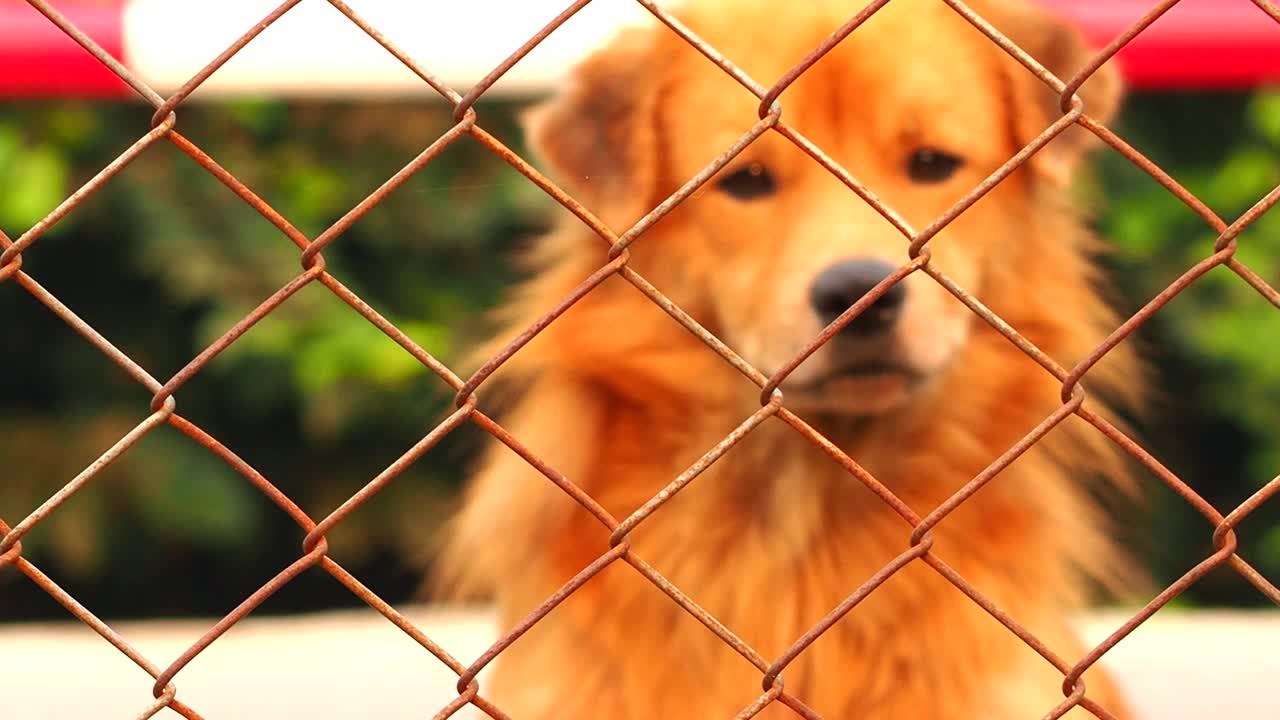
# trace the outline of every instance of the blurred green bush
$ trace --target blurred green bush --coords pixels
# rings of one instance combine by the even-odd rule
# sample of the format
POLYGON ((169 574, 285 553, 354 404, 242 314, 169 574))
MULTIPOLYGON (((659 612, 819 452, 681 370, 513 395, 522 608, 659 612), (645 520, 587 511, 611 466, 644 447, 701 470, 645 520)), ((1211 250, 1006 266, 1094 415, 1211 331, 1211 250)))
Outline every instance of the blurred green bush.
MULTIPOLYGON (((1280 311, 1230 270, 1221 266, 1210 271, 1153 317, 1140 336, 1155 372, 1156 404, 1143 432, 1144 443, 1166 464, 1222 512, 1228 513, 1280 472, 1280 311)), ((1120 133, 1230 224, 1280 184, 1280 91, 1247 94, 1190 94, 1142 96, 1132 99, 1119 127, 1120 133)), ((1101 154, 1099 180, 1092 190, 1102 231, 1117 251, 1112 259, 1130 310, 1138 309, 1199 261, 1212 254, 1216 233, 1171 193, 1116 153, 1101 154)), ((1143 487, 1153 489, 1150 524, 1137 530, 1148 543, 1148 557, 1157 580, 1170 582, 1212 552, 1206 520, 1150 476, 1143 487)), ((1280 577, 1280 503, 1272 502, 1246 519, 1238 529, 1241 554, 1274 581, 1280 577)), ((1237 257, 1272 285, 1280 281, 1280 212, 1271 211, 1240 234, 1237 257)), ((1263 600, 1259 593, 1228 569, 1218 569, 1196 586, 1185 599, 1205 603, 1255 603, 1263 600)))
MULTIPOLYGON (((25 253, 23 268, 162 382, 300 270, 294 245, 180 151, 161 140, 25 253)), ((317 518, 326 514, 412 445, 449 405, 448 388, 327 290, 311 285, 284 304, 181 390, 181 411, 244 457, 317 518)), ((283 514, 219 460, 176 431, 162 426, 24 539, 26 553, 101 615, 222 613, 298 556, 302 534, 283 514), (169 581, 142 606, 134 589, 158 578, 169 581)), ((477 144, 464 138, 342 235, 324 254, 334 274, 431 352, 450 362, 513 278, 512 250, 545 225, 550 203, 539 190, 477 144)), ((1225 512, 1280 471, 1280 313, 1227 270, 1217 268, 1160 314, 1141 335, 1159 371, 1160 407, 1141 436, 1161 458, 1225 512)), ((179 129, 311 237, 321 232, 435 139, 450 123, 446 109, 428 104, 351 105, 238 102, 184 109, 179 129)), ((7 383, 0 400, 0 516, 13 524, 146 416, 148 394, 13 283, 0 285, 0 358, 7 383)), ((1249 95, 1143 96, 1132 101, 1119 131, 1230 221, 1280 182, 1280 92, 1249 95)), ((16 238, 146 130, 149 111, 136 105, 13 104, 0 108, 0 228, 16 238)), ((434 529, 445 514, 475 440, 464 432, 447 440, 331 533, 337 560, 391 599, 411 594, 434 529)), ((1114 154, 1107 154, 1086 194, 1118 251, 1110 258, 1132 310, 1212 250, 1213 232, 1158 184, 1114 154)), ((1168 582, 1211 551, 1208 524, 1149 477, 1153 497, 1150 523, 1134 530, 1157 578, 1168 582)), ((1273 578, 1280 577, 1280 507, 1273 501, 1240 528, 1242 553, 1273 578)), ((1280 282, 1280 215, 1271 212, 1241 236, 1239 256, 1272 283, 1280 282)), ((267 604, 268 612, 312 608, 355 601, 322 573, 308 573, 267 604)), ((12 572, 0 573, 0 620, 61 614, 53 602, 12 572)), ((1261 598, 1231 573, 1217 572, 1191 591, 1189 602, 1248 604, 1261 598)), ((484 106, 487 128, 520 150, 512 105, 484 106)))

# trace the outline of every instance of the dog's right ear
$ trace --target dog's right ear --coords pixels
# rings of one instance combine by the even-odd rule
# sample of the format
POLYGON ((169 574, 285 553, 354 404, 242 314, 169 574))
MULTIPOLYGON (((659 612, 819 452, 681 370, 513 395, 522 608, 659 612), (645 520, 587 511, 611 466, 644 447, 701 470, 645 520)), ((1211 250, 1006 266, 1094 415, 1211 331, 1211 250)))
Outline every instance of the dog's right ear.
POLYGON ((657 110, 662 62, 653 62, 656 33, 637 28, 625 30, 573 69, 567 85, 557 96, 525 113, 522 119, 531 148, 548 164, 554 179, 614 231, 620 233, 655 206, 658 168, 657 147, 657 110))
MULTIPOLYGON (((1019 46, 1060 79, 1067 81, 1091 59, 1095 51, 1088 46, 1079 31, 1038 5, 1017 0, 982 0, 977 6, 982 14, 1019 46)), ((1027 144, 1062 115, 1059 96, 1020 64, 998 51, 1011 85, 1010 102, 1015 112, 1014 135, 1019 146, 1027 144)), ((1074 126, 1067 129, 1034 156, 1029 165, 1057 186, 1064 186, 1070 181, 1085 152, 1099 143, 1098 139, 1081 127, 1074 126)), ((1105 123, 1114 116, 1122 99, 1123 85, 1116 63, 1110 62, 1102 66, 1077 92, 1084 103, 1084 111, 1097 121, 1105 123)))

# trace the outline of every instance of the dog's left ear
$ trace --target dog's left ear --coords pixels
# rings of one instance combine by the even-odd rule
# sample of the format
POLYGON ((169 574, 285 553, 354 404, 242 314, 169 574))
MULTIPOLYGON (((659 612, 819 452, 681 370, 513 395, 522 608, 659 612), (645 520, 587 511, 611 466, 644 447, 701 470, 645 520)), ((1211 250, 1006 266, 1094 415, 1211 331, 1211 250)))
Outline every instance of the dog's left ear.
POLYGON ((660 62, 655 62, 656 33, 647 28, 628 28, 571 70, 566 86, 551 99, 525 113, 521 119, 531 148, 548 164, 554 179, 617 233, 621 233, 655 205, 658 167, 656 113, 660 62))
MULTIPOLYGON (((1067 83, 1095 55, 1078 31, 1042 9, 1020 0, 987 0, 973 3, 974 9, 1054 75, 1067 83)), ((1019 147, 1025 146, 1062 115, 1059 95, 1015 59, 996 48, 1003 57, 1011 85, 1010 102, 1014 137, 1019 147)), ((1066 185, 1071 179, 1084 153, 1098 142, 1094 134, 1074 124, 1033 156, 1030 166, 1055 185, 1066 185)), ((1083 112, 1097 121, 1105 123, 1114 117, 1123 95, 1123 83, 1113 60, 1105 64, 1086 81, 1077 93, 1084 103, 1083 112)))

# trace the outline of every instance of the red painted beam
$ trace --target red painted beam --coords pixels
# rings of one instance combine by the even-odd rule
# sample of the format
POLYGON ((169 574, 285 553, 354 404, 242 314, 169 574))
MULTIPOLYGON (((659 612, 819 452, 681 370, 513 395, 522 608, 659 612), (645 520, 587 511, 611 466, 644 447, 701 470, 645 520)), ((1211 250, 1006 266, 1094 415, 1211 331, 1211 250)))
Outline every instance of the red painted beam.
MULTIPOLYGON (((0 3, 0 97, 16 98, 53 97, 103 97, 126 96, 132 92, 125 83, 39 12, 25 3, 0 3)), ((91 6, 62 1, 56 8, 72 23, 118 60, 125 57, 121 7, 99 4, 91 6)))
MULTIPOLYGON (((1280 25, 1251 0, 1182 0, 1126 45, 1116 57, 1129 84, 1137 88, 1164 89, 1240 89, 1280 84, 1280 25)), ((1157 5, 1157 0, 1038 0, 1043 4, 1079 26, 1092 43, 1100 47, 1107 45, 1133 25, 1157 5)))
MULTIPOLYGON (((1280 84, 1280 24, 1251 0, 1182 0, 1122 49, 1115 59, 1133 89, 1241 89, 1280 84)), ((195 46, 211 45, 210 60, 239 29, 233 21, 215 31, 199 24, 189 26, 169 2, 125 0, 113 3, 58 0, 53 4, 75 25, 163 93, 198 70, 205 54, 182 52, 185 47, 154 43, 175 27, 195 46), (130 10, 130 23, 124 23, 125 8, 130 10)), ((27 3, 0 0, 0 98, 127 96, 132 92, 99 62, 27 3)), ((281 93, 351 95, 369 93, 383 66, 369 66, 370 74, 344 63, 342 56, 316 47, 307 20, 299 20, 286 32, 275 32, 271 38, 295 66, 281 69, 269 55, 258 55, 260 67, 247 67, 225 92, 261 92, 264 86, 281 93), (360 77, 359 83, 334 81, 349 76, 360 77)), ((1092 43, 1101 48, 1123 33, 1156 5, 1158 0, 1036 0, 1082 29, 1092 43)), ((403 26, 421 28, 403 39, 427 52, 457 45, 452 72, 482 76, 494 58, 453 36, 432 36, 433 27, 421 24, 424 10, 419 4, 385 0, 379 8, 391 28, 399 17, 403 26)), ((505 32, 522 37, 525 22, 531 30, 566 5, 566 0, 514 0, 505 32)), ((550 88, 559 80, 555 68, 529 69, 526 89, 550 88)), ((602 33, 625 17, 626 4, 599 9, 602 33)), ((466 13, 485 14, 479 2, 473 11, 462 5, 451 6, 455 24, 468 25, 466 13)), ((573 39, 569 54, 587 52, 592 34, 573 39)), ((200 12, 220 13, 216 2, 209 3, 200 12)), ((264 15, 276 3, 263 0, 264 15)), ((446 81, 467 82, 466 78, 449 76, 446 81)), ((235 7, 241 16, 247 13, 240 2, 235 7)))

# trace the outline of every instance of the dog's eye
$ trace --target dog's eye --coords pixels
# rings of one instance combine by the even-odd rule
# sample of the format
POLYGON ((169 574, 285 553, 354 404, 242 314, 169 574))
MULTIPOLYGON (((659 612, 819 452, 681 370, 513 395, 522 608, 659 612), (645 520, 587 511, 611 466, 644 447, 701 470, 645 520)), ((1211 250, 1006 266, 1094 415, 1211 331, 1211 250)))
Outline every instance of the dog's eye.
POLYGON ((949 179, 961 165, 963 161, 958 157, 937 149, 925 147, 917 150, 908 159, 907 170, 909 177, 914 181, 920 183, 938 183, 949 179))
POLYGON ((760 163, 754 163, 742 168, 722 179, 717 184, 718 188, 738 200, 750 200, 770 195, 776 191, 776 184, 772 176, 766 168, 760 163))

